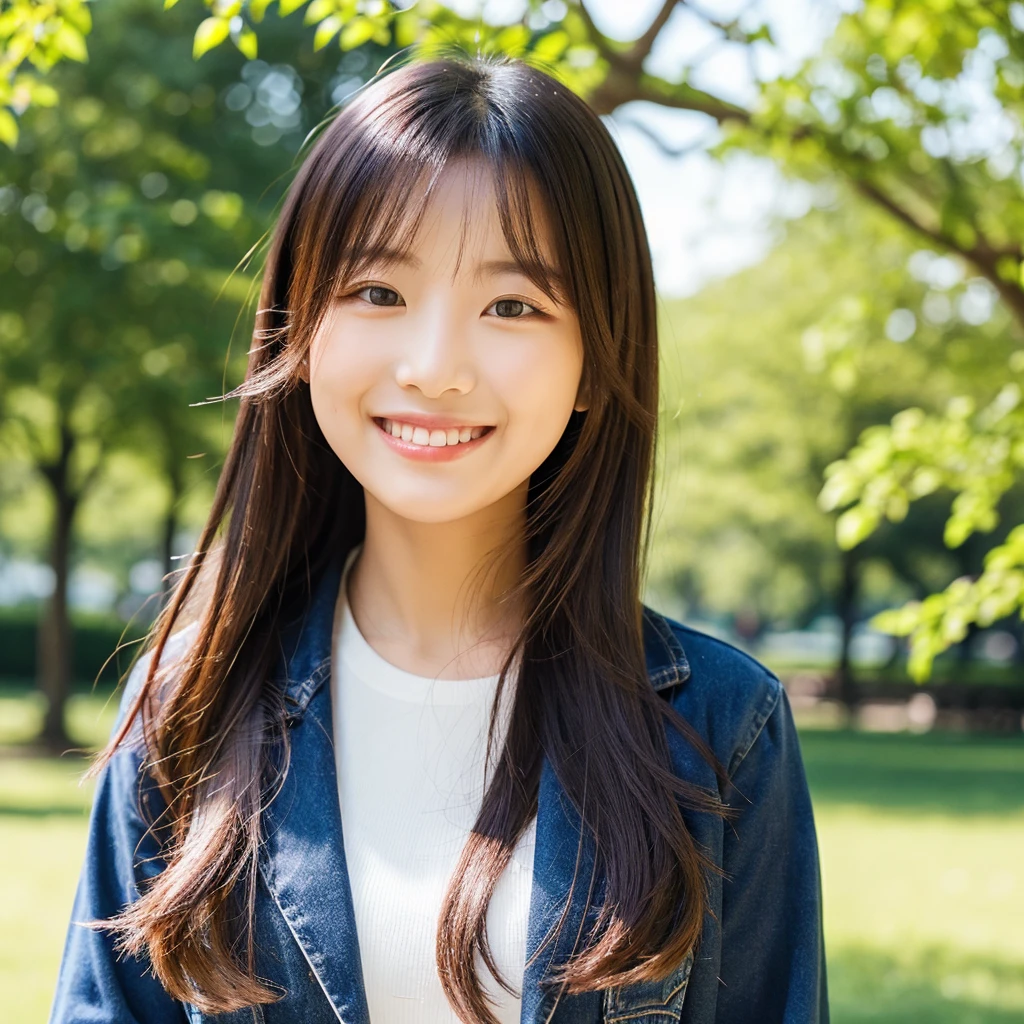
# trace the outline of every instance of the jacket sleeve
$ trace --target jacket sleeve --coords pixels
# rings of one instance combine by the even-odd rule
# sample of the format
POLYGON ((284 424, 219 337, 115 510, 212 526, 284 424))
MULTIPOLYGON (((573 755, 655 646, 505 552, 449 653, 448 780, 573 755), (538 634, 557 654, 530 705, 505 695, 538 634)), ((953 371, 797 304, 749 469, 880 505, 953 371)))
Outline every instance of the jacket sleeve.
POLYGON ((790 703, 779 683, 778 700, 746 752, 738 751, 739 763, 730 767, 730 775, 741 796, 731 789, 729 803, 741 809, 734 822, 725 824, 723 866, 729 876, 723 881, 722 938, 717 1024, 827 1024, 829 1018, 822 918, 822 896, 818 848, 811 802, 790 703))
MULTIPOLYGON (((187 1024, 185 1005, 169 996, 151 972, 149 961, 115 954, 113 934, 84 927, 78 922, 109 918, 139 897, 138 882, 162 870, 157 841, 147 830, 139 809, 141 751, 127 744, 132 733, 98 775, 90 814, 86 850, 74 900, 49 1020, 53 1024, 187 1024)), ((143 657, 135 666, 121 697, 118 726, 149 661, 143 657)), ((151 803, 157 792, 153 786, 149 806, 163 810, 163 803, 151 803)))

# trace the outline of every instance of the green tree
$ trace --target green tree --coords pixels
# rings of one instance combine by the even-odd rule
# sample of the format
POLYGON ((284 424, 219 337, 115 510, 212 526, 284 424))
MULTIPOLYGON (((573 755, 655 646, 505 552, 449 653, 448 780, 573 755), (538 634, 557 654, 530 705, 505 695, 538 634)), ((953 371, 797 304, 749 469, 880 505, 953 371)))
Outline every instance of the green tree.
POLYGON ((85 61, 88 57, 86 38, 92 27, 92 19, 87 0, 0 0, 0 141, 12 149, 17 142, 19 132, 17 116, 32 106, 52 106, 58 102, 59 94, 53 85, 42 80, 42 76, 62 60, 85 61))
POLYGON ((258 255, 299 144, 367 66, 367 54, 354 54, 340 67, 321 53, 299 54, 302 24, 282 20, 265 38, 263 59, 253 61, 227 49, 193 61, 194 20, 187 10, 165 12, 146 0, 108 0, 97 13, 90 62, 56 64, 46 80, 63 101, 27 108, 14 150, 0 153, 0 295, 0 360, 0 424, 5 448, 45 480, 55 513, 47 549, 57 583, 40 628, 39 687, 50 698, 43 739, 56 749, 67 745, 62 725, 70 659, 66 585, 77 547, 76 522, 92 499, 115 491, 113 474, 145 464, 139 475, 165 482, 166 502, 155 527, 167 569, 183 493, 204 471, 210 480, 231 427, 228 406, 201 403, 224 393, 241 377, 250 339, 228 352, 243 304, 256 298, 250 264, 258 255))
MULTIPOLYGON (((729 21, 715 20, 684 0, 665 0, 644 32, 631 41, 611 39, 599 30, 582 0, 565 5, 564 16, 552 19, 550 6, 531 0, 515 24, 493 25, 430 0, 401 8, 388 0, 366 5, 353 0, 278 0, 282 18, 303 9, 315 49, 418 44, 425 49, 450 42, 540 58, 603 114, 639 100, 701 114, 719 127, 718 153, 738 148, 770 156, 793 174, 837 177, 933 245, 955 254, 991 284, 1015 319, 1017 336, 1024 324, 1024 202, 1022 177, 1024 54, 1024 4, 1011 0, 868 0, 839 19, 835 32, 819 53, 791 75, 757 74, 761 52, 774 46, 770 28, 756 7, 729 21), (698 86, 702 64, 716 48, 739 48, 751 57, 756 99, 746 107, 698 86), (650 58, 668 22, 678 15, 699 19, 718 42, 682 62, 671 77, 653 73, 650 58)), ((821 500, 826 509, 854 505, 837 521, 837 540, 844 549, 855 547, 881 519, 903 516, 909 503, 943 486, 957 494, 946 537, 951 546, 996 524, 1000 499, 1018 479, 1024 462, 1024 417, 1016 384, 1011 383, 978 405, 962 401, 932 418, 910 411, 887 428, 875 428, 849 456, 831 466, 821 500)), ((913 635, 915 673, 922 677, 936 652, 961 637, 966 629, 1024 606, 1024 542, 1013 533, 993 553, 977 579, 962 580, 934 599, 880 620, 881 624, 913 635)), ((193 54, 199 58, 228 40, 250 58, 256 56, 271 0, 203 0, 207 11, 194 33, 193 54)), ((43 6, 31 0, 8 0, 12 10, 23 13, 0 24, 19 40, 7 70, 10 78, 26 60, 41 66, 68 53, 55 43, 38 56, 27 31, 25 11, 43 6)), ((41 38, 55 37, 71 19, 55 13, 41 38)), ((31 97, 23 85, 24 103, 55 101, 49 93, 31 97)))
MULTIPOLYGON (((790 76, 756 78, 757 100, 747 108, 693 85, 709 47, 668 78, 651 73, 648 59, 670 19, 679 12, 702 19, 723 47, 744 48, 757 66, 756 49, 772 45, 772 32, 755 8, 728 22, 702 15, 685 0, 665 0, 642 35, 623 43, 600 32, 581 0, 553 23, 539 3, 530 3, 521 22, 500 27, 460 17, 439 3, 423 2, 404 10, 382 0, 370 10, 348 0, 282 0, 281 15, 305 6, 305 20, 314 26, 314 46, 325 46, 337 37, 341 49, 391 37, 398 46, 455 42, 474 48, 531 54, 546 61, 602 114, 639 100, 703 114, 723 128, 719 153, 739 148, 771 156, 793 174, 837 177, 933 245, 957 255, 991 284, 1015 319, 1017 338, 1024 325, 1024 5, 1013 0, 865 0, 856 11, 843 15, 823 51, 790 76)), ((1024 470, 1024 409, 1018 384, 1011 382, 981 403, 958 401, 932 418, 913 408, 886 428, 874 427, 847 459, 831 464, 820 500, 828 510, 854 504, 837 522, 837 542, 845 551, 859 544, 884 516, 893 520, 905 515, 909 503, 945 486, 956 494, 945 541, 954 547, 999 522, 998 504, 1024 470)), ((942 593, 876 620, 879 626, 912 636, 914 674, 923 679, 936 652, 963 638, 972 624, 987 625, 1024 606, 1024 526, 995 547, 976 579, 959 579, 942 593)), ((255 29, 269 6, 268 0, 206 0, 212 12, 196 33, 197 54, 231 36, 255 48, 255 29)))
POLYGON ((690 614, 729 615, 780 626, 800 623, 823 609, 833 610, 843 622, 843 646, 837 673, 840 695, 850 700, 855 684, 848 654, 852 631, 868 603, 923 595, 964 571, 945 549, 935 501, 856 546, 836 550, 834 519, 818 503, 822 473, 867 430, 885 422, 912 401, 934 414, 959 394, 985 395, 1000 381, 1015 344, 1007 331, 1008 313, 990 299, 990 315, 968 323, 958 311, 984 282, 963 275, 952 261, 923 248, 910 231, 852 195, 787 225, 785 239, 761 264, 707 287, 694 297, 663 304, 665 456, 657 513, 659 559, 651 581, 658 592, 683 594, 690 614), (884 593, 865 593, 865 578, 890 580, 884 593))
MULTIPOLYGON (((3 228, 0 234, 0 354, 4 369, 0 393, 4 445, 32 464, 47 484, 54 512, 47 551, 56 582, 39 630, 39 686, 49 699, 43 739, 55 749, 67 746, 62 717, 70 664, 67 594, 76 515, 115 449, 144 448, 162 463, 169 479, 183 483, 187 456, 208 449, 209 417, 221 414, 187 406, 222 392, 225 354, 238 306, 250 286, 244 270, 235 274, 218 302, 232 268, 263 230, 216 161, 215 91, 188 59, 189 33, 180 33, 180 73, 154 74, 155 53, 175 48, 166 22, 112 21, 125 5, 92 36, 93 61, 57 66, 49 78, 65 102, 25 113, 29 129, 0 163, 3 228)), ((172 492, 166 518, 173 519, 176 495, 172 492)))
MULTIPOLYGON (((1024 142, 1024 5, 1006 2, 867 2, 859 12, 844 16, 824 52, 791 79, 768 84, 762 91, 762 104, 731 144, 749 145, 751 136, 797 169, 820 166, 843 176, 857 191, 939 249, 952 253, 991 287, 1013 319, 1002 327, 1018 347, 1024 325, 1024 184, 1021 174, 1024 142)), ((971 391, 967 381, 971 359, 965 360, 963 385, 942 410, 927 412, 917 404, 863 433, 847 458, 828 466, 820 503, 828 510, 851 506, 837 521, 837 540, 844 550, 857 546, 884 520, 900 521, 911 503, 944 489, 954 495, 944 540, 951 549, 962 545, 974 534, 993 531, 1000 522, 999 505, 1019 483, 1024 461, 1024 414, 1020 392, 1021 354, 1014 351, 985 392, 971 391)), ((944 591, 876 618, 879 627, 912 637, 911 673, 925 679, 936 654, 966 637, 972 627, 989 625, 1024 608, 1024 528, 1016 528, 990 550, 981 571, 956 578, 944 591)))

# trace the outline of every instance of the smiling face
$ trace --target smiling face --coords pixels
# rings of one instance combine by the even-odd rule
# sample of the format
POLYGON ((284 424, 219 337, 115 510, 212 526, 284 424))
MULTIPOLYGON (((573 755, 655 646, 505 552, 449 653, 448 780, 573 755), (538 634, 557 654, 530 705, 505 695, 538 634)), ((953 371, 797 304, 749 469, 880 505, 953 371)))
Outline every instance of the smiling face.
MULTIPOLYGON (((530 476, 553 450, 579 401, 583 348, 578 320, 572 309, 553 301, 516 266, 503 236, 488 172, 461 160, 446 167, 408 252, 384 254, 365 266, 340 291, 311 344, 308 373, 313 411, 329 445, 371 497, 401 517, 421 523, 459 520, 504 501, 524 502, 530 476)), ((550 234, 539 203, 532 204, 540 236, 536 241, 546 262, 557 270, 550 234)))

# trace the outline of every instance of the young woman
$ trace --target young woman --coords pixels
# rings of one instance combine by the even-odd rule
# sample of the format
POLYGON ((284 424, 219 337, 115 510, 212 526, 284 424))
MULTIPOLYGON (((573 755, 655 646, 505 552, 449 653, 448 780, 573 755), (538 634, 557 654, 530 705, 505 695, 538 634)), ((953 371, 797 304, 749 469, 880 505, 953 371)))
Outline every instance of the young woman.
POLYGON ((378 77, 339 113, 304 159, 274 232, 233 440, 205 532, 124 691, 118 725, 91 771, 99 773, 87 847, 50 1021, 425 1024, 454 1021, 518 1024, 826 1022, 827 1012, 818 857, 812 811, 789 704, 776 676, 734 647, 665 618, 641 604, 658 392, 655 294, 647 240, 629 174, 602 121, 558 81, 520 60, 450 56, 414 61, 378 77))

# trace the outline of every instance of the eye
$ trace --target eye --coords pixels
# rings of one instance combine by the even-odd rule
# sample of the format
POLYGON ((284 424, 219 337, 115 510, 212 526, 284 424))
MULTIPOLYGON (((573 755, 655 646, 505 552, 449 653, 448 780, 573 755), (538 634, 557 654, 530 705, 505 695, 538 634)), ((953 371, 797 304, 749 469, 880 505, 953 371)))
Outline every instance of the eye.
POLYGON ((542 311, 537 307, 522 300, 513 298, 505 298, 498 300, 489 307, 488 312, 492 309, 497 311, 495 315, 502 319, 525 319, 535 315, 543 315, 542 311))
POLYGON ((397 292, 390 288, 378 285, 368 285, 351 294, 355 296, 364 297, 364 301, 377 306, 395 306, 404 304, 397 292))

